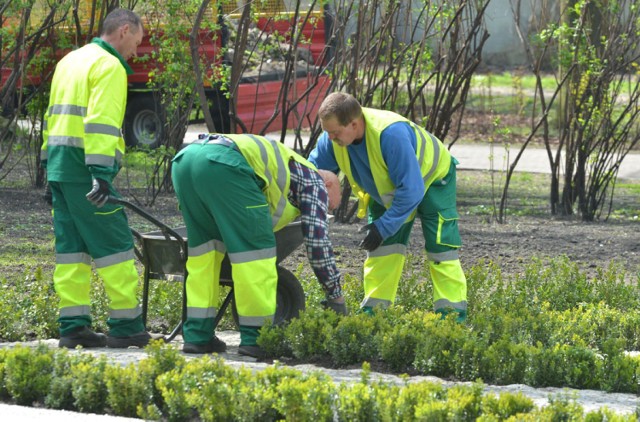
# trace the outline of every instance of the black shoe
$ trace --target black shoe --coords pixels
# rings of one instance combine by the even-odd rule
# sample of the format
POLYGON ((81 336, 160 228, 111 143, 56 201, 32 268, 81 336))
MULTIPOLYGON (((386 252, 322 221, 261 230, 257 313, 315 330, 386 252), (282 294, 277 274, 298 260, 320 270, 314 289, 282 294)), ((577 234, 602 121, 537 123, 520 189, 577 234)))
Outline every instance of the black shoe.
POLYGON ((107 347, 112 348, 124 348, 135 347, 142 348, 148 345, 149 341, 152 340, 152 336, 148 332, 144 331, 139 333, 128 336, 120 337, 110 336, 112 335, 107 336, 107 347))
POLYGON ((262 359, 266 357, 266 354, 264 350, 260 347, 256 345, 247 346, 247 345, 243 346, 241 345, 238 349, 238 353, 241 355, 252 357, 258 359, 262 359))
POLYGON ((186 353, 202 354, 209 353, 222 353, 226 351, 226 344, 221 340, 214 336, 210 341, 204 344, 197 344, 185 342, 183 346, 183 352, 186 353))
POLYGON ((323 300, 319 303, 323 306, 324 309, 329 309, 340 315, 348 315, 349 313, 346 303, 337 303, 327 299, 328 300, 323 300))
POLYGON ((105 347, 107 344, 107 338, 104 334, 95 332, 88 327, 84 326, 75 332, 69 335, 61 337, 59 341, 59 347, 70 348, 72 349, 81 346, 85 348, 98 347, 105 347))

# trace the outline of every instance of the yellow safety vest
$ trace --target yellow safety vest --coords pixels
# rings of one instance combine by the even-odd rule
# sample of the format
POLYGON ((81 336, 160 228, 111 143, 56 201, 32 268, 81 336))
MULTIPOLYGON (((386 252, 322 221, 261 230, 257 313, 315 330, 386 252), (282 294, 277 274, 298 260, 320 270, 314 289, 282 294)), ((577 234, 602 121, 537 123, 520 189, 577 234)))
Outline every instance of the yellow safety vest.
MULTIPOLYGON (((391 207, 396 188, 389 176, 389 172, 383 157, 380 142, 381 132, 390 125, 397 122, 407 122, 414 129, 417 141, 416 158, 420 166, 425 188, 425 192, 432 182, 445 176, 449 170, 451 159, 450 153, 440 140, 422 128, 405 118, 393 112, 362 107, 365 124, 365 138, 367 153, 374 182, 384 205, 387 209, 391 207)), ((355 181, 351 170, 347 147, 343 147, 333 142, 333 148, 336 160, 341 170, 347 177, 354 192, 359 197, 359 206, 358 217, 363 219, 366 215, 366 209, 370 196, 355 181)), ((399 139, 397 142, 407 141, 399 139)))
POLYGON ((287 195, 290 184, 290 171, 288 165, 289 160, 293 159, 303 165, 315 170, 315 166, 304 158, 283 144, 262 136, 243 134, 237 135, 225 133, 224 137, 233 141, 258 176, 265 184, 263 190, 270 208, 274 233, 281 229, 300 215, 300 210, 292 205, 288 200, 287 195))

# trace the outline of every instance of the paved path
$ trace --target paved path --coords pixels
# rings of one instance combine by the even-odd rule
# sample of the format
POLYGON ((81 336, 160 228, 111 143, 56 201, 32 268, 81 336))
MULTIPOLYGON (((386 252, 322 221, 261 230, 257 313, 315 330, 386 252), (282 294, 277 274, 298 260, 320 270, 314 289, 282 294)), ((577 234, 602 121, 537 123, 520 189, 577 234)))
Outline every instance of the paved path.
MULTIPOLYGON (((492 169, 497 171, 506 170, 513 161, 520 150, 513 148, 509 150, 499 145, 492 146, 488 144, 470 144, 456 143, 451 148, 452 153, 460 163, 458 168, 472 170, 487 170, 492 169)), ((528 147, 523 154, 518 163, 516 171, 540 173, 550 173, 550 168, 546 150, 539 147, 528 147)), ((626 155, 617 178, 640 182, 640 152, 626 155)), ((186 143, 195 140, 198 134, 207 132, 206 126, 202 124, 190 125, 184 139, 186 143)), ((293 147, 295 138, 291 135, 286 137, 286 144, 293 147)), ((271 134, 275 138, 279 138, 280 134, 271 134)))

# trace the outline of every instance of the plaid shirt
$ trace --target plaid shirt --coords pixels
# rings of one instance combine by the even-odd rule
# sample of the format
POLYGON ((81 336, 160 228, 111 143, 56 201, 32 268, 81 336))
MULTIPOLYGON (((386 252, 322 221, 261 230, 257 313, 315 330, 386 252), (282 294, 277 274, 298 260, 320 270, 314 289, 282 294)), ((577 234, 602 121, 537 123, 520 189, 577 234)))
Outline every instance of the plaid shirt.
POLYGON ((328 212, 328 194, 323 180, 317 172, 293 160, 289 160, 289 168, 291 173, 290 188, 288 194, 288 199, 301 213, 301 223, 308 259, 315 274, 322 286, 327 297, 331 299, 342 296, 342 292, 340 280, 341 275, 337 268, 331 242, 328 236, 327 216, 328 212))

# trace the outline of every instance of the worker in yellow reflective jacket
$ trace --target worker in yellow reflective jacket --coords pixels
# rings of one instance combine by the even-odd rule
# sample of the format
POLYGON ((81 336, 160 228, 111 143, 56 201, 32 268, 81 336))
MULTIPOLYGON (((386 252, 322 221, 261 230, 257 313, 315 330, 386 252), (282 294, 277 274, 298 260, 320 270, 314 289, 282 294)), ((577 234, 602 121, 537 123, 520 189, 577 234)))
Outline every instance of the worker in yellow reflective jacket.
POLYGON ((259 331, 266 321, 273 321, 276 309, 277 274, 275 233, 300 215, 303 237, 310 263, 325 292, 325 306, 340 314, 347 313, 327 227, 327 212, 340 203, 340 184, 335 174, 318 170, 304 158, 282 144, 257 135, 233 135, 205 134, 177 154, 172 164, 172 178, 186 226, 188 239, 187 282, 187 314, 183 329, 184 342, 183 351, 187 353, 225 352, 227 346, 214 335, 214 323, 217 312, 221 263, 227 253, 231 264, 241 340, 238 353, 257 358, 265 356, 257 343, 259 331))
POLYGON ((343 93, 333 93, 325 98, 318 111, 324 131, 308 159, 319 168, 344 173, 361 201, 359 217, 364 218, 368 209, 368 224, 362 228, 367 232, 360 246, 369 252, 364 265, 364 292, 363 311, 370 312, 377 306, 386 307, 394 302, 405 259, 406 248, 416 214, 421 220, 429 268, 434 287, 434 310, 443 315, 454 312, 458 321, 465 321, 467 314, 467 283, 457 254, 461 243, 456 206, 456 160, 435 136, 396 113, 362 107, 353 96, 343 93))
POLYGON ((105 17, 101 35, 89 44, 69 53, 57 64, 52 82, 50 100, 43 124, 42 164, 46 167, 48 183, 51 188, 55 237, 56 265, 53 277, 56 291, 59 296, 60 347, 109 347, 122 348, 146 345, 150 338, 144 327, 136 293, 138 276, 134 263, 133 240, 124 210, 120 207, 106 203, 109 195, 117 195, 111 183, 120 168, 125 146, 121 133, 127 95, 127 74, 132 72, 126 61, 133 56, 143 37, 143 26, 138 15, 126 9, 115 9, 105 17), (108 336, 91 330, 90 299, 91 259, 103 281, 109 300, 108 336))

